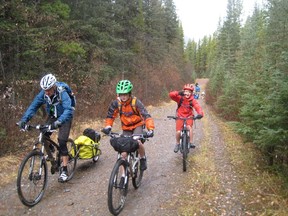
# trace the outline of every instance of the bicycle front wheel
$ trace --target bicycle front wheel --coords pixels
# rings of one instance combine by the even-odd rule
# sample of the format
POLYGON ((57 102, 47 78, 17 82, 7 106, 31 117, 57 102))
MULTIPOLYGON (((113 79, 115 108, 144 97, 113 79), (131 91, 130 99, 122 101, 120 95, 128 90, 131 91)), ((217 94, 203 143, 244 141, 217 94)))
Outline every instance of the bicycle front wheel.
MULTIPOLYGON (((132 170, 133 174, 132 172, 132 183, 134 188, 136 189, 140 187, 143 176, 143 172, 145 171, 140 170, 140 160, 137 160, 133 165, 132 170)), ((136 158, 138 158, 138 151, 136 154, 136 158)))
POLYGON ((71 180, 75 172, 76 167, 77 163, 77 159, 78 159, 76 154, 77 150, 76 151, 76 146, 73 140, 69 138, 67 142, 68 154, 69 158, 67 166, 68 172, 68 177, 67 181, 71 180))
POLYGON ((127 171, 126 161, 119 159, 116 163, 113 169, 109 180, 108 191, 108 206, 110 213, 114 215, 118 215, 122 210, 124 206, 125 203, 128 190, 128 178, 126 184, 123 184, 123 182, 121 182, 121 178, 127 171))
POLYGON ((31 152, 26 156, 22 162, 18 171, 17 182, 17 190, 19 198, 24 205, 31 207, 37 204, 42 198, 44 194, 45 190, 47 186, 48 176, 48 172, 46 160, 43 159, 42 153, 36 150, 31 152))
POLYGON ((183 166, 183 170, 185 173, 187 169, 187 165, 188 149, 188 144, 187 133, 183 133, 182 141, 181 146, 182 144, 182 154, 183 166))

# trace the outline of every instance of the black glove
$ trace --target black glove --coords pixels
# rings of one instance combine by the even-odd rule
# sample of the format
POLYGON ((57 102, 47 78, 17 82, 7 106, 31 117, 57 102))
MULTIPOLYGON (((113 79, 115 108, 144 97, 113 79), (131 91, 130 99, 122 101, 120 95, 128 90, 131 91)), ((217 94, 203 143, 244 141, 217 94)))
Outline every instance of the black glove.
POLYGON ((21 129, 26 130, 26 122, 22 121, 18 121, 20 122, 16 123, 20 128, 21 129))
POLYGON ((61 128, 61 122, 57 120, 54 122, 50 125, 49 124, 49 128, 48 126, 49 130, 55 130, 59 128, 60 126, 61 128))
POLYGON ((147 133, 147 137, 153 137, 154 135, 154 131, 152 130, 148 130, 147 133))
POLYGON ((199 119, 201 119, 203 116, 199 114, 194 118, 199 119))
POLYGON ((104 134, 108 135, 109 133, 110 135, 110 133, 112 129, 111 127, 106 127, 101 130, 104 134))
POLYGON ((178 93, 180 96, 184 96, 184 91, 178 91, 178 93))

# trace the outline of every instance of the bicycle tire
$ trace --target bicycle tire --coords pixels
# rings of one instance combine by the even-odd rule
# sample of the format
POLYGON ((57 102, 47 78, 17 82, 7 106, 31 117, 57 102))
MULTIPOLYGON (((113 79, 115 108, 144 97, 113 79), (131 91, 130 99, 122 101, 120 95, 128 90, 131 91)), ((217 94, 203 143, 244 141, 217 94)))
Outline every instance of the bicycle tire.
POLYGON ((124 172, 127 173, 127 162, 121 159, 118 159, 111 173, 110 180, 109 178, 108 193, 108 207, 111 214, 116 215, 117 215, 123 210, 125 203, 128 190, 128 179, 123 189, 119 187, 120 180, 122 176, 123 171, 120 167, 124 167, 124 172))
POLYGON ((183 171, 186 172, 187 168, 187 161, 188 151, 188 147, 187 132, 185 132, 184 134, 183 132, 182 143, 182 153, 183 167, 183 171))
POLYGON ((67 142, 68 154, 69 158, 67 166, 68 174, 69 174, 67 180, 68 181, 72 179, 74 175, 76 169, 77 161, 78 158, 76 154, 75 153, 77 152, 75 143, 74 142, 70 137, 67 142))
MULTIPOLYGON (((132 184, 135 189, 138 189, 140 187, 143 176, 144 171, 142 170, 140 170, 140 160, 138 160, 135 164, 134 171, 132 170, 133 171, 132 178, 132 184)), ((136 157, 138 157, 138 152, 136 152, 136 157)))
POLYGON ((21 164, 18 171, 17 180, 17 188, 18 196, 20 200, 23 204, 27 206, 32 207, 41 201, 47 186, 48 178, 48 170, 46 160, 43 160, 42 153, 38 151, 34 150, 26 155, 21 164), (42 168, 42 175, 39 175, 40 168, 42 168))
POLYGON ((98 162, 99 159, 101 154, 101 151, 98 147, 97 150, 96 154, 92 159, 92 160, 94 163, 98 162))

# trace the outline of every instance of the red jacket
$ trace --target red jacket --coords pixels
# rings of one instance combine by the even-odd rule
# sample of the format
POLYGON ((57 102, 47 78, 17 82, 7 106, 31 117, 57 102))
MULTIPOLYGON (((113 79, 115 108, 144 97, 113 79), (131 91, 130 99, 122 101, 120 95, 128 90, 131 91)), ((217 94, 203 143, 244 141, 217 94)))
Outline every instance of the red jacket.
POLYGON ((169 97, 173 100, 179 105, 181 98, 183 98, 182 102, 180 106, 177 110, 177 116, 180 117, 189 117, 194 116, 194 113, 193 108, 197 113, 203 116, 204 116, 202 109, 197 100, 194 99, 193 94, 188 98, 187 98, 183 96, 179 95, 178 91, 173 91, 169 93, 169 97), (193 109, 192 108, 191 110, 190 104, 192 105, 193 109))

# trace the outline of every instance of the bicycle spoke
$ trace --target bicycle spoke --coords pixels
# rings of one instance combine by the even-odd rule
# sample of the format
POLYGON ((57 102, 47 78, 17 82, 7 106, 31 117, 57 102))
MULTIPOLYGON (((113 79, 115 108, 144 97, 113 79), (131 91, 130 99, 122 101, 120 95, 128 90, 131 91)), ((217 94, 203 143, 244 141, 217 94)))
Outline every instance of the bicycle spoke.
POLYGON ((76 150, 76 146, 73 140, 72 139, 68 139, 67 146, 68 150, 68 154, 69 158, 67 166, 68 172, 68 176, 69 174, 67 181, 71 180, 74 174, 76 168, 77 162, 77 156, 75 154, 76 150))
POLYGON ((128 188, 128 181, 127 184, 123 186, 124 185, 120 183, 121 179, 121 178, 125 172, 126 162, 122 160, 118 160, 115 165, 112 171, 109 182, 108 191, 108 204, 109 210, 112 214, 116 215, 120 213, 124 206, 126 199, 128 188))
POLYGON ((40 201, 44 194, 47 184, 47 166, 46 162, 42 161, 42 158, 39 152, 33 151, 27 155, 20 166, 17 179, 17 189, 19 197, 21 201, 24 205, 31 206, 36 205, 40 201))

